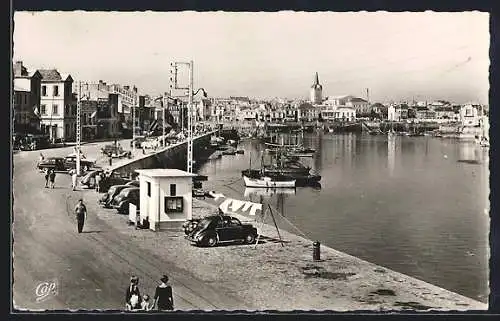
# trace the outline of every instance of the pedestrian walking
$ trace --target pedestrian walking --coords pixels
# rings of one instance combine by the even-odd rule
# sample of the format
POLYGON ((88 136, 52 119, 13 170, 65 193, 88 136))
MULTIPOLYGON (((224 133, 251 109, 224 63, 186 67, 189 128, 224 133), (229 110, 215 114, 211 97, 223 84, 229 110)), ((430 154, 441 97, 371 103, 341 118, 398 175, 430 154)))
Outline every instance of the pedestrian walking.
POLYGON ((74 192, 77 186, 77 171, 73 169, 74 170, 71 170, 72 185, 72 189, 74 192))
POLYGON ((49 173, 50 171, 47 167, 44 171, 45 175, 45 188, 48 188, 49 186, 49 173))
POLYGON ((125 299, 126 303, 126 309, 130 311, 136 310, 141 308, 141 300, 140 291, 138 285, 139 281, 138 277, 137 277, 133 275, 130 279, 130 285, 127 287, 125 299))
POLYGON ((174 309, 172 290, 171 286, 167 284, 169 279, 167 275, 163 275, 160 280, 161 284, 156 287, 154 298, 154 303, 159 311, 170 311, 174 309))
POLYGON ((77 221, 77 227, 78 233, 82 233, 84 225, 85 220, 87 215, 87 211, 86 207, 83 202, 83 199, 80 198, 75 208, 75 212, 77 221))
POLYGON ((112 166, 112 154, 110 153, 108 154, 109 160, 109 166, 112 166))
POLYGON ((55 169, 52 169, 49 174, 50 188, 52 188, 52 190, 55 186, 55 178, 56 176, 55 169))
POLYGON ((101 175, 102 175, 101 173, 97 173, 95 176, 95 189, 98 194, 100 191, 100 183, 102 178, 101 175))

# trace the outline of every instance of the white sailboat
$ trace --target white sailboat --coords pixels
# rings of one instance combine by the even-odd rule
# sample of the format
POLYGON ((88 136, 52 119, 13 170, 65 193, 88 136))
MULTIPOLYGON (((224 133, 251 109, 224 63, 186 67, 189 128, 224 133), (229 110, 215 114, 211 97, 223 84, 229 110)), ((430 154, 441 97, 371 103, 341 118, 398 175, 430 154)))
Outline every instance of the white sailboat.
POLYGON ((243 176, 245 184, 246 187, 263 188, 294 188, 295 186, 296 180, 280 180, 270 178, 272 177, 263 176, 265 177, 256 178, 252 178, 245 176, 243 176))

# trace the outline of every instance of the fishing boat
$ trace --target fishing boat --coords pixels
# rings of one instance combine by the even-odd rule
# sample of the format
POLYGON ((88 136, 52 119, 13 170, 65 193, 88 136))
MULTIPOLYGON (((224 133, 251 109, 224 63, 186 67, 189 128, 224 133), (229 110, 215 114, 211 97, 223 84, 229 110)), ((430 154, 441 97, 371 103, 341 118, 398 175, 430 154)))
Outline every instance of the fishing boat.
POLYGON ((263 188, 294 188, 296 181, 287 179, 286 180, 282 180, 276 177, 272 178, 267 176, 263 176, 259 178, 254 178, 243 176, 244 182, 246 187, 263 188))
POLYGON ((294 173, 290 174, 274 173, 269 173, 267 174, 261 170, 257 169, 247 169, 242 171, 242 176, 258 179, 264 177, 269 177, 272 179, 280 180, 284 181, 289 180, 295 180, 295 186, 313 186, 318 184, 321 180, 321 175, 310 174, 308 173, 304 174, 294 173))

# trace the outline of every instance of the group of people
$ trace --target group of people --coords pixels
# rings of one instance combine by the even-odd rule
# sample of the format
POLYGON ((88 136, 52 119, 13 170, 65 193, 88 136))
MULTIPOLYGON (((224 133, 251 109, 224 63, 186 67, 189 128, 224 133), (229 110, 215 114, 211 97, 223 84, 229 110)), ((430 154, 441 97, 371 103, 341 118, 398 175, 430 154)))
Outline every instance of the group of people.
POLYGON ((45 172, 45 188, 52 188, 52 190, 55 186, 55 180, 56 174, 54 169, 46 169, 45 172))
POLYGON ((170 311, 174 309, 172 289, 168 282, 169 279, 167 275, 163 275, 160 280, 161 283, 156 287, 155 294, 152 300, 150 299, 149 295, 145 294, 142 297, 138 286, 139 282, 139 278, 136 276, 132 276, 130 280, 130 284, 127 289, 125 298, 126 304, 126 309, 129 311, 149 311, 153 310, 166 311, 170 311))

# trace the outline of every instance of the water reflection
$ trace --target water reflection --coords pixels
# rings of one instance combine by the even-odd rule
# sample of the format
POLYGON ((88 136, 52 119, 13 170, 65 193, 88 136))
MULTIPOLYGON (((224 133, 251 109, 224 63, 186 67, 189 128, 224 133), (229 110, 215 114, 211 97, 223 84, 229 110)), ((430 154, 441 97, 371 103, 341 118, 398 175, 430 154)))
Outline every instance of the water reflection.
POLYGON ((264 196, 269 197, 281 194, 294 195, 296 194, 296 189, 294 188, 258 188, 246 187, 244 191, 244 197, 259 196, 264 196))
POLYGON ((387 145, 387 165, 389 173, 389 176, 393 177, 395 165, 396 149, 396 136, 394 135, 390 135, 388 136, 387 145))
POLYGON ((470 163, 479 163, 483 161, 482 157, 482 153, 480 153, 481 148, 478 144, 474 143, 465 142, 459 144, 459 155, 458 160, 459 162, 470 163))
MULTIPOLYGON (((266 204, 277 210, 308 236, 334 248, 476 299, 484 298, 488 291, 488 189, 488 149, 483 149, 473 143, 429 137, 393 137, 362 135, 323 135, 320 142, 316 133, 305 136, 304 146, 316 149, 315 158, 300 159, 306 164, 321 170, 321 191, 309 187, 286 190, 246 189, 241 179, 241 170, 247 168, 252 155, 252 168, 260 166, 260 152, 265 146, 257 141, 245 141, 240 145, 246 154, 217 159, 202 166, 200 173, 209 177, 209 181, 203 183, 205 189, 219 191, 228 196, 240 199, 243 195, 251 201, 266 204), (480 166, 457 163, 458 159, 481 160, 480 166)), ((278 222, 279 227, 297 232, 282 222, 278 222)))

